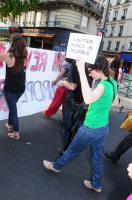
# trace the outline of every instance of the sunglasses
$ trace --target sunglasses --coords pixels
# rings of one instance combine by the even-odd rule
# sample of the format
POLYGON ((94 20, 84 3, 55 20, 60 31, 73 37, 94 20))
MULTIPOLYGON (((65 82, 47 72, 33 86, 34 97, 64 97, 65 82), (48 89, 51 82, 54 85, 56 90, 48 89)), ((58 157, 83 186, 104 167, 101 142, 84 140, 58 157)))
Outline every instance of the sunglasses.
POLYGON ((92 70, 95 70, 92 68, 88 68, 88 70, 89 74, 92 70))

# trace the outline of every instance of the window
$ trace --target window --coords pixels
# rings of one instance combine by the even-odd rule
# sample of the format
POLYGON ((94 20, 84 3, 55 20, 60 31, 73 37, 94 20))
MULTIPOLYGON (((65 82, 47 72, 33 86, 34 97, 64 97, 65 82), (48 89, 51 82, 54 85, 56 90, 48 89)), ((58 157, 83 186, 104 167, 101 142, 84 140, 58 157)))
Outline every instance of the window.
POLYGON ((117 19, 118 13, 118 11, 115 11, 115 16, 117 19))
POLYGON ((111 46, 111 41, 108 41, 108 45, 107 50, 110 50, 111 46))
POLYGON ((123 10, 123 14, 126 18, 127 12, 127 10, 129 9, 125 9, 123 10))
POLYGON ((123 28, 123 26, 120 26, 119 28, 119 32, 118 36, 122 36, 123 28))
POLYGON ((110 36, 113 36, 114 34, 115 26, 112 26, 111 28, 111 32, 110 36))
POLYGON ((19 24, 22 26, 26 26, 26 21, 24 15, 22 15, 20 16, 20 20, 19 24))
POLYGON ((127 9, 124 9, 123 12, 123 14, 121 18, 122 20, 126 19, 127 11, 127 9))
POLYGON ((129 50, 132 50, 132 42, 130 42, 129 50))
POLYGON ((49 27, 53 27, 54 25, 55 20, 56 16, 56 12, 54 11, 50 11, 48 21, 48 25, 49 27))
POLYGON ((118 51, 119 50, 120 42, 119 41, 117 42, 116 43, 115 51, 118 51))
POLYGON ((122 0, 117 0, 117 5, 119 5, 121 1, 122 0))
POLYGON ((113 20, 115 20, 113 21, 117 20, 118 12, 116 9, 113 20))
POLYGON ((41 12, 37 12, 36 15, 35 27, 36 26, 40 26, 41 18, 41 12))
MULTIPOLYGON (((27 26, 30 26, 34 24, 34 19, 35 13, 32 11, 31 11, 27 13, 26 22, 27 22, 27 26)), ((40 21, 41 17, 41 12, 40 14, 40 18, 38 20, 38 23, 41 23, 39 21, 40 21)), ((40 24, 37 25, 39 26, 40 24)))
POLYGON ((87 28, 88 26, 88 17, 83 15, 81 18, 81 26, 87 28))

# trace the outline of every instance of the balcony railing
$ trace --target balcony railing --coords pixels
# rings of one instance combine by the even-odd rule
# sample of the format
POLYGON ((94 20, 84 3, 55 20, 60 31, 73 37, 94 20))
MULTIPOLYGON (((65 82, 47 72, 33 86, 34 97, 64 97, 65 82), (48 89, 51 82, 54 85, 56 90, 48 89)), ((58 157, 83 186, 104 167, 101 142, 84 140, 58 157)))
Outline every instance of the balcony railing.
POLYGON ((104 9, 105 8, 101 5, 103 4, 97 3, 95 1, 89 0, 39 0, 40 3, 45 3, 50 5, 52 3, 66 3, 73 4, 84 7, 88 8, 92 11, 102 16, 104 9))
POLYGON ((113 21, 116 21, 117 18, 115 17, 114 16, 113 21))
POLYGON ((118 51, 119 49, 120 48, 115 48, 114 51, 118 51))
POLYGON ((122 36, 123 32, 124 31, 120 31, 118 34, 118 36, 122 36))
POLYGON ((122 17, 121 15, 121 20, 125 20, 126 16, 124 14, 122 17))

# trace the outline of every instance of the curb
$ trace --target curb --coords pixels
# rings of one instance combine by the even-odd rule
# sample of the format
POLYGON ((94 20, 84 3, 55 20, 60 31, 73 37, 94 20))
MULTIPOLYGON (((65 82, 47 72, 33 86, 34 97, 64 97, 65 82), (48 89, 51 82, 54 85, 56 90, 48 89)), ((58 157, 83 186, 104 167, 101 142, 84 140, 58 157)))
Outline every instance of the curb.
POLYGON ((122 96, 119 95, 120 99, 124 101, 128 102, 132 104, 132 98, 130 98, 122 96))

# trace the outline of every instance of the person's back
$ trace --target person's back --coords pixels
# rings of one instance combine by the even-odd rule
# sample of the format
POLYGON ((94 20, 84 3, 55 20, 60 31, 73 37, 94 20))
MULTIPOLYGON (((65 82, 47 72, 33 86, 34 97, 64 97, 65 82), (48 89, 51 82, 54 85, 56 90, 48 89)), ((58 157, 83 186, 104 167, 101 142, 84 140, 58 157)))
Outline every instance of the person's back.
POLYGON ((6 72, 4 88, 4 94, 9 111, 8 123, 5 125, 7 129, 8 133, 8 137, 13 138, 11 139, 19 140, 20 138, 19 127, 19 123, 17 113, 17 102, 25 90, 25 64, 27 57, 28 51, 27 53, 26 44, 24 40, 21 36, 17 35, 14 35, 12 38, 12 42, 8 52, 1 54, 0 55, 0 60, 6 62, 6 72))
POLYGON ((25 90, 25 81, 26 75, 24 67, 23 69, 21 72, 15 73, 14 74, 14 69, 13 67, 11 68, 8 67, 6 63, 6 75, 4 89, 5 92, 9 92, 13 93, 22 92, 22 94, 25 90))
POLYGON ((106 125, 107 123, 108 125, 109 118, 108 120, 109 114, 109 110, 110 112, 112 102, 114 98, 117 93, 117 86, 115 81, 111 79, 111 81, 106 80, 100 81, 99 85, 100 84, 101 84, 105 86, 104 94, 102 95, 100 99, 99 99, 95 102, 91 103, 88 108, 88 110, 86 114, 86 119, 85 117, 84 125, 88 126, 90 128, 98 128, 106 125), (113 97, 113 93, 114 91, 114 95, 113 97))

